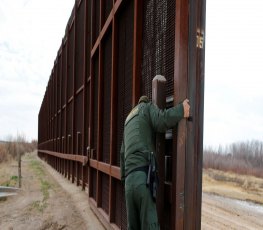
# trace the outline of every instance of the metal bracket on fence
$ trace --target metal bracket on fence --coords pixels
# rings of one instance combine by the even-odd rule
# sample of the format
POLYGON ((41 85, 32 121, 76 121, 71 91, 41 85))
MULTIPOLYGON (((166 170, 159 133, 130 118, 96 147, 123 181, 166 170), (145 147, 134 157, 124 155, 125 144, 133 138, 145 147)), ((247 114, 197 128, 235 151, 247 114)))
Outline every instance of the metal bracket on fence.
POLYGON ((87 157, 84 159, 83 166, 87 165, 88 161, 89 163, 90 155, 90 146, 88 146, 87 149, 87 157))

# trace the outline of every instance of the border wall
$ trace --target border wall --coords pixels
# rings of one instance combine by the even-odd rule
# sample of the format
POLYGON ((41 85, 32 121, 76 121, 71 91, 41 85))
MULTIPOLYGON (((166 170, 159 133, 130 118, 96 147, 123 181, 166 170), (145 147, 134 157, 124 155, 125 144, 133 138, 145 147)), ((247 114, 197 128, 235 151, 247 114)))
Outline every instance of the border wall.
POLYGON ((158 199, 158 212, 161 229, 201 229, 202 164, 203 144, 204 75, 205 47, 205 0, 77 0, 70 16, 61 45, 58 51, 39 112, 38 145, 38 155, 73 183, 85 189, 92 208, 108 229, 126 229, 127 225, 124 189, 120 181, 120 150, 123 132, 124 120, 141 95, 146 95, 152 99, 152 81, 155 75, 163 75, 166 79, 164 107, 168 108, 188 97, 191 105, 191 120, 182 120, 174 130, 170 130, 160 139, 163 146, 159 160, 161 194, 158 199))

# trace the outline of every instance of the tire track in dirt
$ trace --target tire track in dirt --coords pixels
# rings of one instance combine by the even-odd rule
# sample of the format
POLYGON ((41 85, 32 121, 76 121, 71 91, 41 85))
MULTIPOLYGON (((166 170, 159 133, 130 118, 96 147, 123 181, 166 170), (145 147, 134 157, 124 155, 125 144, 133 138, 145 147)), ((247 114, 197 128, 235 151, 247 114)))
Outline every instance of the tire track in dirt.
POLYGON ((238 229, 236 230, 243 229, 263 229, 263 218, 262 220, 263 212, 263 206, 250 204, 246 202, 222 197, 205 193, 203 193, 202 202, 202 229, 208 230, 212 229, 238 229))

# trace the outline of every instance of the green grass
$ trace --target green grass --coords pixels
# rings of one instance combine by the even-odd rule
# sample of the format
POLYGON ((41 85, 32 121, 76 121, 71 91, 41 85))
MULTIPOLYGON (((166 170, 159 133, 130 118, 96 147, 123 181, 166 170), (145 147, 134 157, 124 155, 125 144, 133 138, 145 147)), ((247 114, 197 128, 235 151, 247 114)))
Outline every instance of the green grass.
POLYGON ((30 163, 31 168, 32 168, 38 177, 41 178, 45 176, 45 173, 40 162, 36 160, 34 160, 32 159, 30 163))
POLYGON ((31 204, 31 208, 40 211, 38 212, 43 212, 46 207, 47 207, 47 203, 42 201, 35 201, 31 204))
POLYGON ((42 180, 41 181, 41 189, 43 196, 43 201, 46 201, 49 197, 49 189, 51 189, 51 185, 48 181, 42 180))
POLYGON ((46 174, 41 163, 42 162, 40 162, 36 160, 31 157, 29 157, 30 162, 30 166, 33 170, 39 179, 41 188, 40 188, 43 195, 43 197, 42 201, 34 201, 32 204, 32 208, 33 208, 41 212, 47 207, 47 201, 49 197, 49 191, 52 187, 52 184, 51 184, 46 180, 45 179, 46 174))
POLYGON ((2 183, 1 182, 1 186, 14 187, 15 187, 18 181, 18 176, 11 176, 10 179, 7 180, 2 183))
POLYGON ((18 176, 11 176, 11 180, 13 180, 17 181, 18 180, 18 176))

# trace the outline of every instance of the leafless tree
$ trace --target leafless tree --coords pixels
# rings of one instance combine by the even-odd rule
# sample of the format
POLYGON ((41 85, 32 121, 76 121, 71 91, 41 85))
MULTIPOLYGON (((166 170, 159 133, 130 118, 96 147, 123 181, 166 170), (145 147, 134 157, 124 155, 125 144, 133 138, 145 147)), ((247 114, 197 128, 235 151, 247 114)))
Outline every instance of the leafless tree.
POLYGON ((256 140, 251 140, 253 141, 239 142, 233 143, 228 146, 224 148, 220 145, 217 151, 210 147, 204 148, 204 159, 203 164, 204 168, 210 168, 227 171, 230 171, 242 174, 249 174, 254 175, 259 177, 263 177, 263 142, 256 140))

